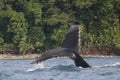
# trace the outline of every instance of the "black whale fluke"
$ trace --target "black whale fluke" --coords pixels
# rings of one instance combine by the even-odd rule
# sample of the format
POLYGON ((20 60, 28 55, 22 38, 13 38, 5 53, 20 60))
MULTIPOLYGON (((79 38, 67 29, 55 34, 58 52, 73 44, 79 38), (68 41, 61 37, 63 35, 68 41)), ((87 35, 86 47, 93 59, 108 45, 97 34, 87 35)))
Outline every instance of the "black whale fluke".
POLYGON ((31 63, 32 64, 36 64, 52 58, 63 57, 68 57, 72 59, 73 61, 74 59, 75 64, 77 67, 82 66, 80 67, 87 68, 91 66, 80 56, 80 55, 76 48, 77 48, 77 46, 79 42, 79 26, 77 25, 73 25, 72 27, 65 36, 65 40, 64 38, 62 45, 61 44, 61 48, 54 49, 50 50, 49 51, 42 54, 41 55, 37 60, 31 63))

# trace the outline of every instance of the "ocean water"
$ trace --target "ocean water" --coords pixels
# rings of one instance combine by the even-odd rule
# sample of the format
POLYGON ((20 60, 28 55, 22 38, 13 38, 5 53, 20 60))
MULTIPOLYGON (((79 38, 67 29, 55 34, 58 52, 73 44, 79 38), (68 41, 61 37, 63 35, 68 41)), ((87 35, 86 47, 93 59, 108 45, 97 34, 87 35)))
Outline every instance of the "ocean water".
POLYGON ((49 60, 44 62, 45 63, 35 64, 29 64, 36 59, 25 59, 11 60, 13 59, 5 60, 0 60, 0 80, 120 80, 120 57, 86 57, 88 58, 83 58, 93 67, 91 68, 82 68, 76 67, 75 68, 74 63, 71 59, 67 58, 62 58, 49 60))

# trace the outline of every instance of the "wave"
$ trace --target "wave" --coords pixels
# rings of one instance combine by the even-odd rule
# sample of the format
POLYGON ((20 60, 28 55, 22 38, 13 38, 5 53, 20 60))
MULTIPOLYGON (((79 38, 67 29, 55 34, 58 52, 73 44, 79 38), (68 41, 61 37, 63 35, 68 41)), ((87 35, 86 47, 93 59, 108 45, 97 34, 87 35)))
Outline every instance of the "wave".
MULTIPOLYGON (((82 68, 82 67, 77 68, 73 65, 68 65, 66 66, 60 65, 52 67, 45 67, 43 63, 39 63, 39 64, 32 65, 34 66, 26 71, 29 72, 35 71, 41 69, 50 68, 52 70, 60 70, 71 71, 75 71, 73 70, 78 71, 80 70, 78 69, 86 69, 86 68, 82 68)), ((92 68, 102 68, 111 67, 115 67, 120 66, 120 62, 114 62, 116 63, 107 64, 100 66, 93 66, 92 68)), ((90 68, 88 68, 88 69, 92 69, 90 68)))
POLYGON ((114 62, 116 63, 106 64, 102 66, 94 66, 94 68, 102 68, 109 67, 113 67, 120 66, 120 62, 114 62))
POLYGON ((120 62, 118 62, 114 63, 105 65, 105 67, 109 67, 120 66, 120 62))
POLYGON ((34 70, 43 69, 44 68, 44 64, 42 63, 38 63, 40 64, 36 64, 31 68, 27 70, 27 72, 36 71, 34 70))
POLYGON ((69 72, 79 71, 79 68, 78 68, 73 65, 59 65, 49 68, 52 70, 57 70, 69 72))

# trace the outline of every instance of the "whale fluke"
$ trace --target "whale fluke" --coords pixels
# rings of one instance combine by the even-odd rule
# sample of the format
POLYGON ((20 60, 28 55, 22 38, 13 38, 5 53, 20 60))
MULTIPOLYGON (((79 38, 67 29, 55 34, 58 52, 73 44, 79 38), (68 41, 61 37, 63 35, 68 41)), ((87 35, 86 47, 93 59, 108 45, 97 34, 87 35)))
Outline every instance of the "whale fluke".
POLYGON ((78 68, 80 66, 84 68, 90 67, 90 66, 79 54, 79 52, 73 49, 65 48, 56 48, 58 49, 53 49, 47 52, 42 54, 37 60, 31 63, 32 64, 37 64, 41 62, 45 61, 52 58, 63 57, 67 57, 72 59, 72 61, 73 59, 75 64, 78 68))
POLYGON ((79 42, 79 26, 77 25, 73 25, 75 26, 71 26, 73 27, 69 30, 65 36, 65 39, 64 39, 62 44, 61 47, 68 48, 76 49, 79 42))
POLYGON ((42 54, 36 61, 32 62, 33 63, 37 63, 42 62, 49 59, 53 58, 62 57, 71 57, 72 58, 73 56, 73 59, 75 55, 73 54, 71 49, 67 48, 56 48, 58 49, 53 49, 47 52, 42 54))
POLYGON ((52 58, 63 57, 68 57, 73 60, 74 60, 75 65, 78 67, 80 66, 84 68, 90 67, 90 66, 80 55, 76 48, 77 48, 77 46, 79 42, 79 26, 78 25, 74 25, 68 32, 65 36, 65 40, 64 38, 62 45, 61 44, 61 48, 54 49, 50 50, 49 51, 42 54, 41 55, 37 60, 31 63, 32 64, 36 64, 52 58))

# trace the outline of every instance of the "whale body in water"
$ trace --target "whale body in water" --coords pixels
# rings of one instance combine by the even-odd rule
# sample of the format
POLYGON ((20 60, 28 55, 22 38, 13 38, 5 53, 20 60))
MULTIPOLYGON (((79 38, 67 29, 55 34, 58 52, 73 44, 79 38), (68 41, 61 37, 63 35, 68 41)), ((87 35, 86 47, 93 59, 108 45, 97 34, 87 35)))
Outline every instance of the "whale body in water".
POLYGON ((80 55, 80 53, 77 49, 77 48, 79 41, 80 30, 78 25, 73 25, 71 29, 69 30, 65 36, 65 37, 60 48, 52 49, 47 52, 41 54, 40 57, 37 57, 39 58, 30 64, 37 64, 46 60, 53 58, 55 58, 60 57, 58 58, 64 57, 68 57, 73 60, 74 60, 74 62, 77 67, 81 67, 86 68, 91 67, 80 55))

